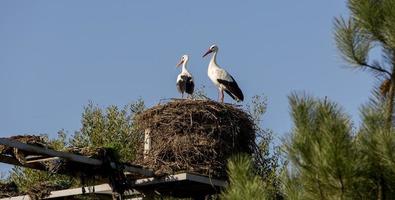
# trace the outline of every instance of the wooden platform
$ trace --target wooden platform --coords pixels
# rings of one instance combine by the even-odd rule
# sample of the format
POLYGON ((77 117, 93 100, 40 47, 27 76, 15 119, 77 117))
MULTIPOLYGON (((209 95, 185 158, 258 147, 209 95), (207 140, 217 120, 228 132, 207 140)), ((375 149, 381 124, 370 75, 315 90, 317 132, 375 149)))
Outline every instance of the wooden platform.
MULTIPOLYGON (((167 196, 187 198, 202 199, 205 195, 218 193, 227 183, 223 180, 213 179, 209 177, 201 175, 189 173, 183 173, 161 177, 154 177, 152 170, 138 166, 122 164, 123 173, 126 175, 129 185, 130 190, 125 193, 132 197, 128 199, 147 197, 149 199, 153 196, 167 196), (137 177, 144 177, 142 178, 135 178, 137 177)), ((47 170, 41 162, 61 160, 66 161, 78 167, 77 169, 84 173, 87 170, 97 173, 101 172, 100 168, 105 167, 107 171, 109 166, 102 166, 105 164, 101 160, 66 152, 62 152, 23 143, 5 138, 0 138, 0 145, 4 145, 28 152, 30 156, 26 158, 26 162, 22 163, 17 159, 9 155, 0 155, 0 162, 41 170, 47 170)), ((112 188, 108 183, 85 188, 86 194, 94 194, 103 196, 103 199, 112 199, 112 188)), ((82 188, 74 188, 65 190, 53 191, 47 199, 58 199, 82 194, 82 188)), ((23 200, 31 199, 27 196, 17 196, 19 197, 4 198, 2 199, 23 200)), ((110 163, 110 169, 119 170, 119 164, 115 163, 110 163)), ((72 174, 62 170, 60 173, 70 175, 72 174)))
MULTIPOLYGON (((30 153, 30 158, 26 159, 26 163, 22 163, 15 158, 11 156, 5 155, 0 155, 0 162, 40 170, 47 170, 44 166, 39 163, 47 161, 53 161, 62 159, 68 162, 69 164, 79 166, 75 169, 78 169, 82 171, 86 170, 93 173, 96 169, 99 173, 102 166, 103 168, 103 161, 85 156, 75 154, 66 152, 57 151, 50 149, 27 144, 16 141, 6 138, 0 138, 0 145, 3 145, 15 148, 30 153)), ((137 166, 132 165, 122 164, 122 167, 126 173, 127 172, 140 175, 146 177, 153 176, 153 170, 147 169, 137 166)), ((111 162, 113 163, 109 163, 111 167, 115 169, 117 167, 116 163, 111 162)), ((66 171, 61 171, 57 173, 60 173, 68 175, 70 173, 66 171)))
MULTIPOLYGON (((218 193, 226 184, 224 180, 212 179, 206 176, 187 173, 180 173, 182 174, 171 175, 160 178, 156 178, 152 177, 134 180, 131 186, 132 190, 126 192, 126 199, 142 199, 148 195, 159 196, 169 196, 185 198, 198 197, 210 194, 218 193)), ((85 187, 86 194, 94 194, 102 196, 104 200, 105 198, 112 199, 112 190, 109 184, 103 184, 89 187, 85 187)), ((82 188, 69 189, 56 191, 52 191, 50 196, 45 199, 60 199, 77 195, 82 195, 82 188)), ((27 195, 17 196, 18 197, 4 198, 0 199, 1 200, 28 200, 31 198, 27 195)))
POLYGON ((226 186, 226 182, 224 180, 214 179, 206 176, 188 173, 183 173, 179 174, 166 176, 162 178, 147 178, 135 180, 131 187, 136 190, 145 193, 149 193, 149 191, 154 191, 158 194, 169 196, 185 198, 211 194, 219 193, 221 189, 226 186))

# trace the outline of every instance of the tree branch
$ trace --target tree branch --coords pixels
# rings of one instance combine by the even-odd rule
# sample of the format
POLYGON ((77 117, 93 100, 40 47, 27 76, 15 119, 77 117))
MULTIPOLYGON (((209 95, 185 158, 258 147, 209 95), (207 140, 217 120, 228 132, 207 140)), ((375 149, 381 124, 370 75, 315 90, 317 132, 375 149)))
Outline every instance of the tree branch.
POLYGON ((374 70, 384 73, 390 76, 391 78, 392 74, 390 72, 383 68, 368 64, 364 62, 358 64, 360 64, 360 65, 368 68, 374 70))

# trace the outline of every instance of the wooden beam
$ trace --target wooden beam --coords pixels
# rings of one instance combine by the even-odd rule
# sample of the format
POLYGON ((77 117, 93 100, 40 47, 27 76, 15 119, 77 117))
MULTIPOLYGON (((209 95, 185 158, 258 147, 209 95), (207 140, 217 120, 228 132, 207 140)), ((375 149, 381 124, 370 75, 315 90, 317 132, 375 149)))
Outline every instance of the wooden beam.
POLYGON ((14 157, 7 156, 0 154, 0 162, 6 163, 8 164, 20 166, 29 168, 41 170, 45 170, 45 167, 39 164, 33 163, 28 163, 24 164, 20 163, 17 159, 13 158, 14 157))
POLYGON ((45 148, 39 147, 32 145, 30 145, 13 140, 6 138, 0 138, 0 144, 8 146, 19 149, 24 151, 31 152, 39 154, 47 155, 48 156, 64 158, 72 161, 97 166, 102 165, 102 161, 84 156, 74 154, 70 153, 57 151, 45 148))
POLYGON ((154 175, 154 174, 153 170, 141 168, 142 167, 137 167, 126 165, 124 165, 124 171, 126 172, 137 173, 144 176, 149 177, 154 175))
MULTIPOLYGON (((52 191, 48 197, 44 198, 45 199, 61 198, 79 195, 82 195, 82 187, 78 187, 80 188, 65 189, 65 190, 52 191)), ((97 194, 108 195, 111 197, 112 194, 112 190, 109 184, 100 184, 102 185, 98 185, 89 187, 84 187, 85 191, 86 191, 85 194, 97 194)), ((21 195, 23 196, 19 196, 8 198, 1 198, 0 200, 30 200, 30 197, 27 195, 21 195)))
MULTIPOLYGON (((104 163, 100 160, 91 158, 84 156, 66 152, 57 151, 45 148, 27 144, 17 141, 6 138, 0 138, 0 145, 4 145, 19 149, 28 152, 48 156, 46 157, 41 157, 44 159, 30 160, 24 165, 19 162, 15 159, 11 157, 4 156, 0 157, 0 162, 2 162, 14 165, 19 165, 25 167, 42 170, 46 170, 39 164, 35 165, 34 163, 45 161, 58 159, 62 158, 74 162, 90 165, 96 166, 100 166, 104 163)), ((153 176, 153 171, 148 169, 124 164, 123 167, 125 172, 137 173, 146 177, 149 176, 153 176)), ((117 168, 116 164, 113 162, 109 163, 113 169, 117 168)))
POLYGON ((161 183, 171 182, 186 181, 191 181, 205 184, 219 187, 223 187, 226 186, 226 181, 217 179, 210 178, 206 176, 201 175, 197 175, 189 173, 179 173, 181 174, 170 175, 160 178, 153 178, 155 177, 146 178, 135 180, 131 187, 133 187, 133 185, 138 186, 147 185, 151 185, 161 183))
POLYGON ((57 157, 49 157, 45 158, 32 160, 27 160, 26 163, 34 163, 48 161, 54 160, 58 160, 61 158, 57 157))
MULTIPOLYGON (((93 186, 84 187, 84 188, 86 192, 83 194, 82 191, 82 187, 66 189, 62 190, 54 191, 52 191, 48 197, 44 198, 45 199, 57 199, 55 198, 64 199, 69 198, 73 196, 80 195, 89 194, 103 195, 108 196, 111 200, 112 198, 112 189, 110 185, 105 183, 106 184, 102 184, 93 186)), ((7 198, 0 198, 0 200, 30 200, 30 197, 27 195, 20 195, 22 196, 18 196, 7 198)), ((136 191, 131 190, 127 192, 127 195, 142 195, 136 191)), ((127 198, 130 199, 142 199, 138 197, 136 198, 127 198)))
MULTIPOLYGON (((45 198, 46 199, 56 198, 63 197, 79 195, 83 195, 81 186, 80 188, 66 189, 64 190, 52 191, 49 197, 45 198)), ((106 194, 111 196, 112 194, 112 190, 109 184, 100 184, 102 185, 98 185, 89 187, 84 187, 86 192, 84 193, 87 194, 106 194)))
POLYGON ((193 182, 198 182, 206 184, 209 184, 214 186, 223 187, 227 186, 227 182, 223 180, 215 179, 210 177, 198 175, 189 173, 185 173, 186 175, 186 180, 195 181, 193 182))
MULTIPOLYGON (((129 185, 131 189, 127 191, 126 195, 138 196, 142 194, 138 191, 134 190, 134 188, 148 186, 152 188, 153 186, 156 190, 158 185, 162 185, 168 183, 170 184, 179 182, 180 183, 187 181, 197 184, 203 184, 209 187, 223 187, 227 185, 226 181, 217 179, 212 179, 206 176, 187 173, 183 173, 179 174, 171 175, 161 178, 147 178, 135 180, 133 184, 129 185)), ((82 195, 82 188, 80 187, 78 188, 74 188, 56 191, 52 191, 50 195, 44 199, 62 198, 69 197, 77 195, 82 195)), ((89 187, 85 187, 86 194, 98 194, 107 195, 111 196, 112 192, 111 185, 104 183, 106 184, 102 184, 89 187)), ((6 198, 0 199, 1 200, 27 200, 31 199, 27 196, 18 196, 16 197, 6 198)), ((205 190, 201 191, 203 196, 207 191, 205 190)), ((141 199, 141 197, 130 198, 133 199, 141 199)), ((189 186, 193 187, 194 185, 189 186)))

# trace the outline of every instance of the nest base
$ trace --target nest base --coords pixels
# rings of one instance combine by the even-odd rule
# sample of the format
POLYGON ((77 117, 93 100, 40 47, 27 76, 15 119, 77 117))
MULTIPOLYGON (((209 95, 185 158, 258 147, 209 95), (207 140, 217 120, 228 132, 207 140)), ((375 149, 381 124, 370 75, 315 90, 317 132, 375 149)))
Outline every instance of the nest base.
POLYGON ((229 104, 224 104, 209 100, 174 100, 167 103, 155 106, 143 112, 136 117, 136 123, 141 132, 149 132, 151 146, 148 152, 142 145, 140 148, 137 164, 154 169, 157 176, 185 172, 192 172, 221 178, 226 176, 226 167, 227 159, 233 155, 239 153, 252 153, 255 139, 255 131, 253 122, 248 114, 236 106, 229 104))

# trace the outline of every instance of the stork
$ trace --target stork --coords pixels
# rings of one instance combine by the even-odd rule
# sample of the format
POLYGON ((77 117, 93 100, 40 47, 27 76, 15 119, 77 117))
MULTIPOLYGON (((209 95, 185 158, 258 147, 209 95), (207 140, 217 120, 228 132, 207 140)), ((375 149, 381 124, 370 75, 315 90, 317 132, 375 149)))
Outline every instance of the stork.
POLYGON ((209 54, 213 52, 210 62, 208 66, 208 76, 214 84, 218 87, 219 91, 219 98, 222 103, 224 102, 224 91, 235 100, 238 102, 243 101, 244 97, 242 92, 237 83, 234 79, 227 71, 217 65, 216 61, 216 57, 218 52, 218 48, 215 44, 209 47, 208 51, 202 56, 204 57, 209 54))
POLYGON ((189 73, 186 67, 188 60, 188 55, 183 55, 181 58, 180 62, 177 64, 177 68, 178 67, 182 65, 182 69, 181 73, 177 76, 177 79, 176 84, 178 92, 179 92, 182 94, 182 98, 184 98, 184 93, 187 93, 191 98, 194 90, 194 84, 192 75, 189 73))

